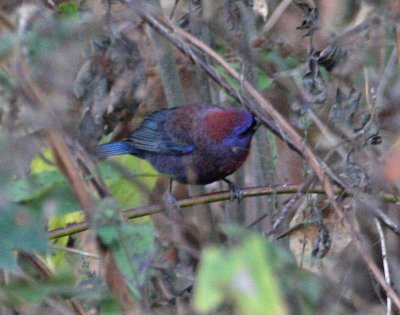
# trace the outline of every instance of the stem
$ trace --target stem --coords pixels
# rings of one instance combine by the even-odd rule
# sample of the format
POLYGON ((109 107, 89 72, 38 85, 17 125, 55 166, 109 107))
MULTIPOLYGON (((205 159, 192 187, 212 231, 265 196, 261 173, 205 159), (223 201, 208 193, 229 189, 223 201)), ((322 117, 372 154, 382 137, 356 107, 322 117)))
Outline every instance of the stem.
MULTIPOLYGON (((241 193, 243 198, 271 195, 286 195, 297 194, 303 189, 301 185, 284 185, 278 186, 252 187, 241 189, 241 193)), ((230 191, 221 191, 223 192, 209 193, 201 195, 180 200, 178 202, 180 208, 185 208, 201 204, 216 203, 214 202, 226 201, 230 199, 230 191)), ((164 205, 156 204, 121 211, 125 218, 130 219, 134 219, 159 213, 165 211, 164 205)), ((89 228, 87 222, 83 220, 83 222, 76 223, 63 228, 60 228, 49 231, 49 238, 54 239, 79 233, 85 231, 89 228)), ((396 203, 400 201, 395 196, 387 194, 381 194, 376 197, 378 200, 390 203, 396 203)), ((308 189, 307 192, 313 194, 325 194, 323 187, 315 187, 312 189, 308 189)), ((345 193, 344 189, 336 188, 333 191, 335 195, 341 195, 345 193)), ((383 223, 390 228, 392 228, 386 219, 383 223)), ((393 230, 398 234, 400 234, 400 230, 393 230)))

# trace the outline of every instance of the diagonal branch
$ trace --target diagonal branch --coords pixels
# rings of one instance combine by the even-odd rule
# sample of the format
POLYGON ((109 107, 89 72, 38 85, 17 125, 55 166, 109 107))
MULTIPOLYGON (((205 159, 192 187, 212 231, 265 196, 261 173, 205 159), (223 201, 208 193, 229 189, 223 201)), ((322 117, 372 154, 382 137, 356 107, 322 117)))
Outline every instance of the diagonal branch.
MULTIPOLYGON (((94 200, 88 190, 85 182, 80 172, 81 169, 76 164, 71 151, 67 143, 68 138, 59 129, 56 123, 46 130, 47 138, 52 149, 58 166, 65 176, 75 194, 88 222, 93 223, 96 212, 94 200)), ((117 265, 116 260, 110 248, 105 247, 98 239, 98 245, 104 261, 106 282, 117 299, 124 314, 131 314, 131 311, 138 309, 138 305, 133 299, 130 293, 130 290, 126 283, 123 273, 117 265)), ((42 115, 50 117, 53 122, 58 121, 53 112, 46 105, 46 98, 44 94, 34 83, 29 80, 29 68, 22 58, 21 64, 25 66, 23 71, 18 72, 20 78, 22 83, 20 87, 22 95, 26 98, 29 104, 41 110, 42 115)), ((100 196, 104 195, 104 191, 102 191, 100 185, 97 191, 100 196)), ((79 304, 73 304, 74 310, 77 311, 79 304)))

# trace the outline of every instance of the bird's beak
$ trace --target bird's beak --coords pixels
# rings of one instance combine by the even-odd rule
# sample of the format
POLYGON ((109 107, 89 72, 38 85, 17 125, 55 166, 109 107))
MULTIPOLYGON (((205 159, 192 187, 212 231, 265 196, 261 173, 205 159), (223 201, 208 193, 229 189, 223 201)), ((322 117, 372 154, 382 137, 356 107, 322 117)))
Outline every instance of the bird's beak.
POLYGON ((254 120, 252 125, 251 128, 254 131, 252 132, 256 132, 259 127, 261 126, 261 122, 256 118, 254 116, 254 120))

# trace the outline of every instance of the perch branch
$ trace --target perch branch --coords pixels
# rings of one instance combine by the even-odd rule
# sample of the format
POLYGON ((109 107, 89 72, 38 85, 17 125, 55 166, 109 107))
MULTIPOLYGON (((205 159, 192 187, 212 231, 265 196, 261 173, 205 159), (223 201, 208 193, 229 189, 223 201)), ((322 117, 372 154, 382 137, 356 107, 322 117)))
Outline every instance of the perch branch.
MULTIPOLYGON (((276 194, 280 195, 289 194, 296 194, 302 189, 295 185, 283 185, 285 186, 265 187, 254 187, 241 189, 242 196, 244 198, 269 195, 276 194)), ((216 193, 210 193, 180 200, 178 202, 180 208, 185 208, 200 204, 217 202, 229 200, 230 198, 230 191, 223 191, 216 193)), ((165 211, 165 207, 162 205, 150 205, 126 210, 121 213, 126 219, 134 219, 154 214, 165 211)), ((49 238, 54 239, 79 233, 88 229, 88 223, 84 221, 49 231, 49 238)), ((396 233, 400 235, 400 225, 396 223, 388 216, 381 211, 379 217, 383 223, 396 233)), ((400 201, 395 196, 387 194, 377 195, 377 199, 383 201, 391 203, 396 203, 400 201)), ((324 190, 320 187, 315 187, 312 189, 308 189, 307 192, 314 194, 324 194, 324 190)), ((333 190, 336 195, 340 195, 344 193, 344 190, 337 188, 333 190)))

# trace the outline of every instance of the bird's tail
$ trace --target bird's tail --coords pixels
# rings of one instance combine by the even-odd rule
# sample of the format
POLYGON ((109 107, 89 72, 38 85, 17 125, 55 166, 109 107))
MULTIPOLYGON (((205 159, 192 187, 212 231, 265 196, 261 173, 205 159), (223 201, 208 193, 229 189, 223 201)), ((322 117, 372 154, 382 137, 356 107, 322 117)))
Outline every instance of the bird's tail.
POLYGON ((112 142, 104 144, 101 145, 97 147, 97 152, 100 157, 107 157, 116 155, 129 154, 137 155, 138 154, 138 150, 134 147, 133 146, 128 144, 121 141, 115 141, 117 142, 112 142))

